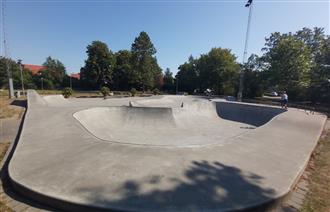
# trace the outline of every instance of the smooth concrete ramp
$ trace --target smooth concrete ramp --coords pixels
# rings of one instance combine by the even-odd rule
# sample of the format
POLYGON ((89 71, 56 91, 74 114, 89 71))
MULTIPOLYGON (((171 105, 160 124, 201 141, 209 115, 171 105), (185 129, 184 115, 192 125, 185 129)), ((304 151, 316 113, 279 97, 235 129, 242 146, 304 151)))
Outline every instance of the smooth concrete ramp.
POLYGON ((65 99, 63 95, 50 95, 48 96, 44 96, 43 98, 47 104, 47 105, 52 106, 70 106, 70 102, 66 99, 65 99))
MULTIPOLYGON (((233 103, 229 106, 227 101, 219 101, 209 104, 196 97, 164 97, 164 104, 161 97, 153 98, 91 99, 69 99, 70 106, 43 104, 35 92, 29 90, 28 95, 29 106, 25 118, 20 138, 8 168, 9 176, 15 190, 30 198, 52 206, 58 210, 81 211, 114 210, 131 211, 225 211, 253 209, 272 203, 286 195, 302 172, 316 144, 324 125, 326 117, 320 114, 311 115, 300 110, 291 108, 286 112, 276 114, 279 108, 269 109, 272 115, 261 115, 259 105, 233 103), (159 129, 152 140, 146 141, 147 145, 140 145, 114 142, 97 138, 92 130, 96 130, 105 122, 104 126, 111 127, 108 136, 123 136, 112 132, 111 129, 122 130, 108 120, 116 120, 124 125, 135 126, 141 129, 141 121, 150 131, 152 124, 159 129), (157 139, 173 136, 167 127, 172 125, 185 132, 194 133, 201 138, 193 143, 198 145, 168 146, 154 145, 157 139), (209 145, 200 145, 209 139, 210 135, 206 134, 208 127, 215 131, 218 124, 216 136, 221 136, 222 124, 242 132, 235 136, 229 136, 226 141, 209 145), (72 115, 79 114, 80 121, 91 119, 95 124, 95 129, 86 130, 85 126, 72 115), (128 108, 129 102, 140 102, 140 106, 152 108, 128 108), (238 120, 235 114, 240 113, 246 118, 238 120), (194 127, 193 131, 185 131, 185 126, 194 127), (93 121, 93 113, 100 118, 93 121), (159 130, 166 125, 166 133, 159 130), (182 112, 174 112, 180 109, 183 101, 182 112), (261 119, 253 122, 253 116, 261 119), (159 104, 167 109, 159 109, 159 104)), ((127 130, 127 133, 139 133, 127 130)), ((167 142, 173 142, 173 139, 168 139, 167 142)))
MULTIPOLYGON (((280 113, 285 111, 277 108, 268 108, 248 105, 238 106, 235 104, 223 102, 213 102, 206 100, 198 100, 187 102, 178 107, 169 108, 163 107, 147 107, 148 103, 153 105, 162 100, 143 100, 145 106, 113 107, 97 107, 79 111, 72 115, 93 135, 105 141, 141 145, 178 147, 197 146, 216 144, 221 145, 230 138, 234 137, 264 124, 280 113)), ((134 105, 144 105, 137 101, 134 105)), ((174 106, 173 102, 169 102, 174 106)))

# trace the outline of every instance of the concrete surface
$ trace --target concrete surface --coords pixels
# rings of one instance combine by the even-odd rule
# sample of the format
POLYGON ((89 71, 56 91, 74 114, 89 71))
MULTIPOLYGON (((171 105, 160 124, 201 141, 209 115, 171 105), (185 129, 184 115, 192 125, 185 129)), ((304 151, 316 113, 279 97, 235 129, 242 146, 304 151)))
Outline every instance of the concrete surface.
MULTIPOLYGON (((258 206, 286 195, 302 172, 321 133, 327 117, 317 114, 311 115, 299 110, 290 108, 287 112, 280 113, 278 108, 226 102, 222 100, 214 100, 209 104, 200 98, 186 97, 163 97, 106 99, 68 99, 61 104, 58 97, 53 102, 51 97, 42 98, 34 91, 28 91, 28 109, 19 142, 8 168, 9 176, 17 191, 24 193, 60 208, 68 208, 72 205, 102 209, 115 209, 129 211, 223 211, 242 209, 258 206), (114 135, 112 129, 121 130, 118 126, 111 125, 108 119, 116 117, 122 123, 144 128, 137 123, 123 120, 124 115, 135 109, 127 108, 129 101, 144 107, 144 114, 150 114, 146 106, 155 107, 172 108, 173 119, 168 117, 170 109, 161 109, 161 118, 154 114, 150 121, 156 124, 145 123, 150 131, 154 124, 158 129, 154 132, 160 136, 163 118, 169 126, 173 123, 181 128, 195 126, 194 133, 198 138, 198 126, 203 129, 200 133, 214 132, 217 128, 211 124, 218 125, 218 132, 234 133, 210 145, 192 145, 187 138, 188 145, 179 146, 180 139, 168 132, 167 138, 174 136, 173 146, 162 146, 154 140, 145 141, 146 145, 141 145, 113 142, 109 138, 114 135), (173 115, 173 111, 180 109, 183 101, 183 108, 192 107, 193 114, 183 116, 179 121, 185 121, 182 125, 177 125, 176 118, 180 113, 173 115), (91 132, 99 127, 106 127, 109 123, 109 133, 106 141, 95 137, 104 135, 99 132, 91 132), (96 111, 101 120, 95 120, 95 129, 82 122, 91 118, 96 111), (209 110, 197 110, 196 103, 200 103, 215 106, 216 112, 209 110), (204 113, 212 113, 212 118, 208 124, 206 114, 198 118, 194 117, 204 113), (81 111, 90 111, 82 116, 74 118, 74 114, 84 113, 81 111), (219 120, 213 121, 215 115, 219 120), (207 131, 210 127, 213 131, 207 131)), ((205 135, 206 139, 200 137, 198 144, 209 141, 211 135, 205 135)), ((141 115, 134 110, 132 118, 141 115)), ((126 139, 118 134, 118 138, 126 139)), ((138 144, 144 140, 139 139, 138 144)))
POLYGON ((168 97, 160 99, 143 100, 131 102, 131 105, 138 105, 133 107, 128 106, 110 107, 95 107, 79 111, 72 115, 93 135, 105 141, 131 144, 155 146, 184 147, 199 147, 204 145, 217 144, 219 145, 225 143, 228 139, 239 135, 247 131, 255 128, 267 122, 276 115, 285 111, 278 108, 269 108, 246 105, 240 107, 240 105, 226 102, 213 102, 203 99, 168 97))

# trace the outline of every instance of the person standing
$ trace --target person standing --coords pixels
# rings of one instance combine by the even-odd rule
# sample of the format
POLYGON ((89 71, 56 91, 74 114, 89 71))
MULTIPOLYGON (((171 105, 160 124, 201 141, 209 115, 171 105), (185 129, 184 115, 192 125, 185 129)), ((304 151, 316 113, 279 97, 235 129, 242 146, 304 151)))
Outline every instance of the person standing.
POLYGON ((288 95, 287 95, 286 91, 284 91, 281 97, 281 101, 282 105, 281 103, 282 108, 286 109, 287 110, 288 99, 288 95))

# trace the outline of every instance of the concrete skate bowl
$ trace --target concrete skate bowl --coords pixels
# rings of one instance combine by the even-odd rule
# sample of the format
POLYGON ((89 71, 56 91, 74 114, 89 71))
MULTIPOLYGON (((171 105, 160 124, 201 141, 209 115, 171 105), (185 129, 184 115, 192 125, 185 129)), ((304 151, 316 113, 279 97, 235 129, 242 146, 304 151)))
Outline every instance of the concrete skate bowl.
POLYGON ((241 105, 224 102, 213 102, 202 100, 198 100, 184 104, 179 107, 168 108, 162 107, 129 107, 125 106, 119 107, 97 107, 79 111, 72 115, 92 134, 103 141, 114 142, 126 144, 172 147, 189 147, 216 144, 222 144, 230 139, 243 133, 261 126, 285 110, 277 108, 256 106, 252 105, 241 105))
POLYGON ((15 191, 30 199, 52 207, 56 211, 107 211, 111 210, 134 211, 228 211, 260 208, 281 199, 289 192, 304 169, 321 133, 326 117, 320 114, 312 115, 290 107, 285 113, 279 108, 214 100, 215 102, 193 97, 122 98, 114 99, 69 99, 62 104, 62 97, 41 97, 34 91, 28 91, 28 107, 19 139, 8 166, 9 181, 15 191), (130 101, 134 107, 128 107, 130 101))

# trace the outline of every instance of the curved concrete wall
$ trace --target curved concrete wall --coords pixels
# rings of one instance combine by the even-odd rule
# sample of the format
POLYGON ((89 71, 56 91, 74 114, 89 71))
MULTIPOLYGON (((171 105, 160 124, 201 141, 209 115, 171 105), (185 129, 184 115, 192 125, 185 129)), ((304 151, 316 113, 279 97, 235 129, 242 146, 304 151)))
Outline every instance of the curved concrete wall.
POLYGON ((123 106, 119 107, 95 107, 84 110, 78 111, 72 115, 81 123, 89 129, 97 130, 97 128, 102 128, 102 130, 119 130, 123 127, 147 127, 158 128, 167 127, 175 124, 171 108, 162 108, 134 107, 123 106))
MULTIPOLYGON (((94 136, 105 141, 139 145, 166 146, 175 146, 179 147, 188 146, 196 146, 225 143, 230 138, 241 134, 267 122, 282 111, 276 108, 270 108, 247 105, 210 102, 205 100, 186 101, 181 107, 172 108, 143 106, 139 107, 118 106, 116 107, 94 107, 87 109, 81 110, 73 114, 73 117, 94 136)), ((154 100, 149 103, 155 104, 154 100)))
POLYGON ((216 106, 218 115, 222 118, 228 120, 244 123, 258 127, 268 122, 273 118, 278 115, 286 111, 286 110, 279 108, 272 107, 247 104, 242 103, 224 102, 216 102, 216 106))

